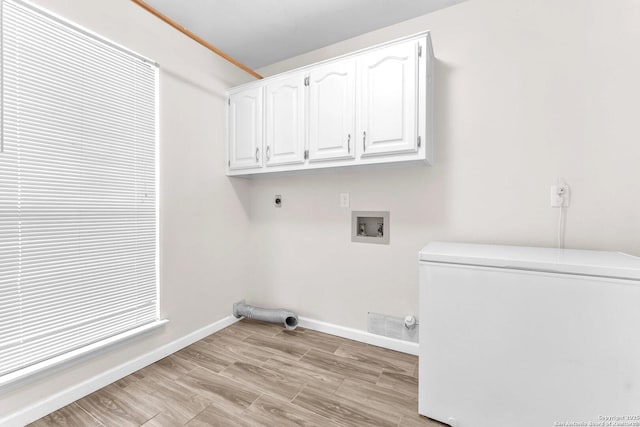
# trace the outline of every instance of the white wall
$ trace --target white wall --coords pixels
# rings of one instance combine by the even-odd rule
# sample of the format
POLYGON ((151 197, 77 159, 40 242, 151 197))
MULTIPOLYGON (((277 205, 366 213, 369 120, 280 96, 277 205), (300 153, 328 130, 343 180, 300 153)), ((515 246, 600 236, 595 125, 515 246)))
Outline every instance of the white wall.
POLYGON ((436 164, 432 167, 407 167, 396 169, 254 179, 251 196, 251 220, 255 246, 257 285, 251 303, 291 307, 305 316, 365 330, 368 310, 400 316, 418 311, 417 252, 431 240, 444 240, 554 247, 558 211, 549 207, 549 186, 562 176, 572 187, 572 200, 567 216, 566 247, 624 251, 640 256, 640 53, 640 4, 635 0, 472 0, 258 70, 269 75, 420 31, 431 30, 436 57, 436 164), (338 207, 340 192, 350 192, 352 210, 389 210, 391 214, 391 244, 387 246, 350 243, 350 211, 338 207), (283 195, 283 207, 275 210, 272 201, 274 193, 283 195))
POLYGON ((402 315, 417 311, 417 251, 431 239, 553 246, 558 211, 549 208, 549 185, 562 175, 574 190, 567 225, 567 247, 621 250, 640 256, 640 121, 637 114, 640 97, 640 25, 640 5, 634 0, 536 0, 473 0, 260 70, 267 75, 430 28, 436 53, 436 165, 301 176, 266 177, 250 180, 224 177, 224 90, 248 80, 247 76, 126 0, 37 0, 39 4, 161 63, 161 192, 162 312, 171 322, 162 330, 45 377, 0 392, 0 418, 187 334, 227 315, 233 301, 246 297, 249 303, 290 307, 305 316, 366 330, 366 311, 402 315), (338 193, 350 192, 352 210, 391 210, 391 244, 387 246, 350 243, 350 210, 338 208, 338 193), (272 208, 273 194, 283 194, 283 208, 272 208))
POLYGON ((245 297, 247 285, 247 257, 239 256, 248 246, 249 183, 231 180, 224 176, 225 156, 225 89, 247 81, 251 78, 127 0, 37 0, 38 4, 97 33, 159 62, 161 68, 160 129, 160 177, 161 281, 162 315, 171 321, 163 329, 125 343, 98 356, 90 357, 54 373, 0 391, 0 420, 5 416, 184 336, 230 314, 233 302, 245 297))

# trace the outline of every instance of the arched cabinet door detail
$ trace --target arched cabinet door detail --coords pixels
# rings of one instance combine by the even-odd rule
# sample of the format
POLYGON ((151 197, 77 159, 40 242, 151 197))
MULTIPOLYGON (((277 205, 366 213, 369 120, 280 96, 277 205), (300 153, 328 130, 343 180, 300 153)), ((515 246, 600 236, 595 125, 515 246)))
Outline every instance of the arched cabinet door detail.
POLYGON ((257 87, 236 92, 229 96, 228 115, 228 129, 229 151, 228 165, 230 170, 258 168, 263 167, 262 152, 263 130, 263 110, 262 87, 257 87))
POLYGON ((273 166, 300 163, 305 161, 305 139, 304 135, 305 123, 304 107, 305 103, 305 80, 302 74, 276 80, 267 84, 265 91, 266 100, 265 113, 266 118, 265 129, 266 134, 265 147, 265 162, 267 166, 273 166))
POLYGON ((309 162, 317 161, 341 159, 354 159, 356 150, 355 139, 355 80, 356 67, 355 60, 351 59, 325 65, 309 71, 309 162))
POLYGON ((413 41, 374 51, 362 56, 360 60, 361 76, 360 129, 359 140, 362 149, 361 157, 397 153, 415 152, 418 148, 417 132, 418 92, 418 42, 413 41))

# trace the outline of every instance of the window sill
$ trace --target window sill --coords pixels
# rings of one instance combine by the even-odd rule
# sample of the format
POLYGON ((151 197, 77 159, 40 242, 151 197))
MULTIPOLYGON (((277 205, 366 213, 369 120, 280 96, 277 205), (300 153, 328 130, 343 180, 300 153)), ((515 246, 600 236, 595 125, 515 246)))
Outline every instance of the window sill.
POLYGON ((55 367, 120 342, 158 328, 169 321, 168 319, 158 320, 153 322, 122 333, 58 356, 18 370, 0 377, 0 387, 19 381, 25 378, 55 367))

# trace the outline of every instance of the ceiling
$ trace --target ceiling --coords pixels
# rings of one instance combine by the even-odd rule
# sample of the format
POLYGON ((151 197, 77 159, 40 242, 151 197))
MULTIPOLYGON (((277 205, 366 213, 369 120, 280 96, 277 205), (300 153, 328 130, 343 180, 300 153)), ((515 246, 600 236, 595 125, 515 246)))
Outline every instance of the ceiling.
POLYGON ((190 0, 186 1, 164 0, 146 0, 148 4, 189 30, 193 32, 248 67, 255 69, 365 33, 458 3, 463 0, 190 0))

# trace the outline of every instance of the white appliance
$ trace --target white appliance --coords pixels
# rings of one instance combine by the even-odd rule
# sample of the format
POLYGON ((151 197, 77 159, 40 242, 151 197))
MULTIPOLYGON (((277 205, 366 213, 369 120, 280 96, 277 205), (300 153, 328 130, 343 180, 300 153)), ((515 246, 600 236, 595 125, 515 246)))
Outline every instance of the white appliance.
POLYGON ((459 427, 548 427, 571 426, 640 426, 640 258, 622 253, 433 242, 420 251, 420 305, 419 414, 459 427))

